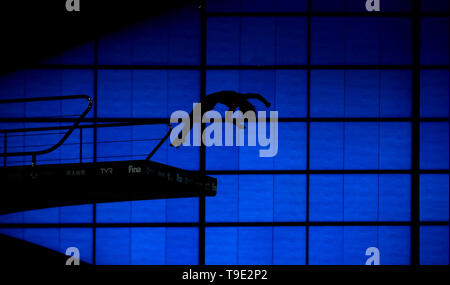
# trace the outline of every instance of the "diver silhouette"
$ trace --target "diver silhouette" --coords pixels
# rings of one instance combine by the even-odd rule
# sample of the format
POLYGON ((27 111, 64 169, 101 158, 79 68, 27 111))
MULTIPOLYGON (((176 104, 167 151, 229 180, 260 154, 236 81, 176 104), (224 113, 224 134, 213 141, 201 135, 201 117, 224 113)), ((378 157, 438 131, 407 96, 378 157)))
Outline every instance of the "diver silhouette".
MULTIPOLYGON (((228 107, 230 111, 235 112, 238 108, 243 113, 250 111, 256 112, 255 106, 248 101, 250 99, 256 99, 262 102, 266 107, 270 107, 271 103, 264 98, 261 94, 255 93, 241 93, 234 91, 229 90, 225 90, 209 94, 198 103, 201 103, 201 110, 205 113, 214 109, 217 104, 222 104, 228 107)), ((195 108, 200 105, 197 104, 194 108, 189 115, 190 121, 189 130, 183 130, 178 134, 178 138, 184 142, 182 135, 184 132, 186 134, 192 130, 193 126, 193 115, 195 108)), ((234 119, 232 123, 242 129, 244 126, 238 124, 234 119)))

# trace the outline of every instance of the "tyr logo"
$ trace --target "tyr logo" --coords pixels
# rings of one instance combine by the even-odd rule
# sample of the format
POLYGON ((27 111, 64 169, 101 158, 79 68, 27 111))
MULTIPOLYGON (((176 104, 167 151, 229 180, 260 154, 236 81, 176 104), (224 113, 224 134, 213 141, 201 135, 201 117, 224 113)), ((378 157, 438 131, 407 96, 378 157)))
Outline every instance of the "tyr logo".
POLYGON ((113 168, 100 168, 100 172, 102 175, 111 174, 113 173, 113 168))

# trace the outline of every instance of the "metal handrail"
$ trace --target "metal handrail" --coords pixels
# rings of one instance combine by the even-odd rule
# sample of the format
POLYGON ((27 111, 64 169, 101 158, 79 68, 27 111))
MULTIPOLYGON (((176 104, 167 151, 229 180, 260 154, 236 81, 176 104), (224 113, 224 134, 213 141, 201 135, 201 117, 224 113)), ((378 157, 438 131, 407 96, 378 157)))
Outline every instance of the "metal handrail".
POLYGON ((155 147, 151 152, 145 159, 145 161, 149 161, 156 152, 163 144, 168 138, 170 136, 172 129, 172 125, 170 124, 168 124, 169 129, 165 135, 155 147))
POLYGON ((64 135, 56 144, 49 148, 42 150, 36 151, 16 152, 12 152, 0 153, 0 157, 24 156, 31 155, 33 159, 33 164, 35 164, 36 156, 49 153, 53 151, 62 145, 77 127, 80 123, 90 111, 93 103, 91 98, 87 95, 69 95, 65 96, 41 97, 30 98, 16 99, 4 99, 0 100, 0 104, 23 103, 32 102, 49 101, 64 100, 85 99, 88 101, 88 105, 80 116, 69 129, 64 135))

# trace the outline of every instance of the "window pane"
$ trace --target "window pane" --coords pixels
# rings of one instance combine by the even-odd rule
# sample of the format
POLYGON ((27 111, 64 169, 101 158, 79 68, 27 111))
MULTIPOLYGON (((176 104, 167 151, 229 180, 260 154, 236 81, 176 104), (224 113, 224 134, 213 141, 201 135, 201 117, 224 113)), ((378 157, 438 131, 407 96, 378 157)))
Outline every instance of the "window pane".
POLYGON ((421 117, 449 117, 449 74, 448 70, 422 70, 421 73, 421 83, 420 81, 421 91, 420 95, 421 101, 421 117))
POLYGON ((238 260, 238 265, 253 265, 272 264, 273 260, 273 243, 272 245, 273 237, 273 231, 271 227, 240 227, 239 230, 238 243, 239 241, 238 260))
POLYGON ((343 241, 344 243, 343 227, 326 227, 328 226, 314 227, 315 226, 309 228, 309 265, 343 265, 344 260, 343 255, 343 241))
POLYGON ((179 199, 168 199, 167 204, 167 222, 198 222, 199 216, 198 218, 199 212, 198 208, 199 206, 199 198, 181 198, 179 199))
POLYGON ((426 12, 438 12, 449 11, 449 1, 445 0, 421 0, 421 11, 426 12))
POLYGON ((420 156, 420 165, 421 169, 449 169, 449 123, 431 123, 425 122, 421 124, 421 133, 420 156))
POLYGON ((238 227, 207 227, 205 234, 205 265, 237 265, 238 247, 238 227))
MULTIPOLYGON (((313 0, 312 3, 312 11, 329 12, 367 12, 365 5, 366 1, 354 0, 313 0)), ((411 11, 412 7, 412 0, 397 0, 395 1, 382 1, 381 6, 381 12, 404 12, 411 11)))
POLYGON ((240 28, 240 18, 236 17, 208 17, 207 22, 207 63, 210 65, 235 65, 239 64, 240 52, 239 54, 240 28))
POLYGON ((311 169, 393 169, 410 169, 410 136, 411 128, 409 123, 356 123, 350 122, 348 123, 311 123, 310 165, 311 169))
POLYGON ((310 140, 310 169, 343 169, 343 150, 344 140, 343 123, 311 123, 310 140))
POLYGON ((343 64, 345 60, 345 18, 329 17, 313 17, 311 23, 311 64, 343 64))
POLYGON ((133 201, 131 203, 131 220, 133 223, 154 222, 167 222, 167 201, 163 199, 160 200, 155 200, 133 201))
POLYGON ((409 117, 411 114, 411 108, 412 84, 410 71, 396 70, 313 70, 311 73, 311 117, 375 117, 379 116, 384 117, 409 117))
POLYGON ((206 200, 206 221, 211 222, 226 222, 245 221, 253 222, 256 221, 304 221, 306 214, 306 184, 305 175, 290 175, 243 175, 239 176, 233 175, 224 175, 218 176, 218 192, 216 197, 208 197, 206 200))
POLYGON ((252 65, 256 64, 271 65, 275 64, 275 18, 271 17, 266 17, 262 18, 258 17, 250 18, 242 18, 241 23, 241 32, 240 59, 240 64, 245 65, 252 65))
POLYGON ((145 64, 152 65, 165 64, 176 65, 181 64, 194 65, 200 63, 200 17, 199 10, 196 5, 186 5, 159 17, 157 16, 142 23, 124 28, 121 30, 104 36, 99 39, 98 48, 98 64, 117 65, 145 64), (185 24, 189 21, 189 25, 185 24))
POLYGON ((101 265, 130 265, 130 234, 131 230, 128 228, 96 228, 96 264, 101 265))
POLYGON ((215 197, 206 197, 206 222, 237 222, 238 218, 238 214, 239 188, 240 187, 239 182, 238 176, 234 175, 222 175, 217 177, 217 189, 219 189, 215 197))
POLYGON ((380 95, 380 116, 385 117, 410 117, 412 113, 412 74, 410 70, 381 70, 380 95))
POLYGON ((198 228, 167 228, 166 245, 167 245, 166 252, 166 265, 198 265, 198 243, 198 228))
POLYGON ((375 18, 349 17, 345 19, 346 28, 345 33, 345 64, 378 64, 380 56, 379 51, 380 38, 374 35, 380 35, 380 30, 379 19, 375 18))
POLYGON ((310 221, 342 221, 344 213, 343 212, 343 175, 310 175, 310 221))
POLYGON ((310 235, 309 244, 310 248, 309 255, 309 264, 314 265, 364 265, 369 257, 365 255, 367 247, 377 247, 380 252, 380 265, 408 265, 410 260, 410 240, 409 227, 383 226, 382 227, 368 226, 363 227, 359 226, 333 227, 314 226, 310 228, 310 235))
POLYGON ((379 169, 411 169, 411 123, 394 123, 384 122, 379 124, 380 130, 380 140, 379 147, 380 151, 379 156, 379 169))
POLYGON ((239 177, 239 222, 262 221, 273 221, 273 175, 267 175, 263 176, 259 175, 244 175, 239 177))
POLYGON ((371 175, 347 174, 346 175, 334 174, 324 175, 314 174, 310 176, 310 221, 408 221, 410 218, 410 176, 408 175, 371 175))
POLYGON ((284 65, 293 64, 307 64, 307 19, 304 17, 276 17, 276 51, 277 53, 276 64, 284 65))
POLYGON ((41 63, 44 64, 52 64, 75 65, 88 65, 94 63, 94 42, 88 42, 75 47, 62 52, 59 54, 43 60, 41 63))
MULTIPOLYGON (((411 46, 412 38, 412 21, 407 18, 387 18, 382 17, 380 20, 380 32, 381 30, 380 39, 380 64, 412 64, 412 50, 411 46)), ((386 5, 393 3, 402 4, 399 2, 412 1, 410 0, 402 0, 400 1, 383 1, 382 9, 386 11, 386 5)), ((374 33, 372 36, 376 36, 374 33)))
POLYGON ((306 256, 305 249, 305 227, 273 227, 273 265, 304 265, 306 256))
POLYGON ((89 205, 70 206, 64 207, 60 207, 60 222, 63 223, 91 223, 93 220, 93 207, 90 203, 89 205))
POLYGON ((344 221, 374 221, 378 220, 378 180, 377 175, 356 175, 351 174, 349 175, 344 175, 344 221))
POLYGON ((449 221, 449 176, 445 174, 422 174, 420 177, 420 215, 422 221, 449 221))
POLYGON ((377 237, 378 227, 363 227, 358 226, 354 227, 344 227, 344 265, 364 265, 369 257, 365 255, 367 248, 372 247, 378 247, 378 242, 377 237))
POLYGON ((449 230, 448 226, 421 226, 420 231, 420 261, 421 265, 449 265, 449 230))
POLYGON ((345 73, 345 115, 348 117, 377 117, 379 114, 379 71, 373 70, 347 70, 345 73))
POLYGON ((130 200, 125 202, 103 203, 98 203, 96 207, 97 211, 97 217, 96 215, 97 222, 104 223, 112 223, 116 222, 126 223, 130 222, 131 204, 130 200))
POLYGON ((378 209, 379 213, 379 220, 384 221, 410 221, 410 215, 411 179, 410 175, 385 174, 379 176, 379 205, 378 209))
POLYGON ((210 12, 293 12, 306 11, 307 7, 307 0, 298 0, 294 1, 290 0, 207 0, 207 10, 210 12))
POLYGON ((91 228, 60 228, 60 252, 65 254, 68 247, 75 247, 79 250, 80 256, 80 260, 92 264, 93 260, 93 255, 92 257, 93 252, 92 248, 93 242, 92 240, 93 236, 91 228))
POLYGON ((56 228, 43 229, 37 228, 24 228, 23 231, 23 240, 42 246, 50 249, 56 251, 58 251, 60 247, 59 240, 60 234, 60 230, 56 228))
POLYGON ((345 130, 344 139, 344 169, 376 169, 378 166, 378 128, 378 124, 370 123, 359 123, 345 123, 344 126, 345 130))
POLYGON ((292 117, 306 117, 307 107, 307 98, 306 94, 307 78, 307 72, 304 70, 276 70, 276 88, 275 99, 273 103, 275 106, 275 110, 278 111, 278 116, 283 118, 292 117))
POLYGON ((378 234, 379 238, 378 247, 380 251, 380 265, 410 265, 410 230, 409 226, 380 226, 378 234))
POLYGON ((421 64, 449 64, 449 17, 425 17, 421 19, 421 64))
POLYGON ((407 19, 386 18, 342 17, 330 17, 313 17, 311 27, 311 62, 314 64, 369 64, 373 65, 382 64, 407 64, 411 63, 411 42, 412 36, 411 21, 407 19))
POLYGON ((306 175, 274 175, 274 221, 304 221, 306 217, 306 175))
POLYGON ((165 265, 166 236, 166 228, 131 228, 131 265, 165 265))

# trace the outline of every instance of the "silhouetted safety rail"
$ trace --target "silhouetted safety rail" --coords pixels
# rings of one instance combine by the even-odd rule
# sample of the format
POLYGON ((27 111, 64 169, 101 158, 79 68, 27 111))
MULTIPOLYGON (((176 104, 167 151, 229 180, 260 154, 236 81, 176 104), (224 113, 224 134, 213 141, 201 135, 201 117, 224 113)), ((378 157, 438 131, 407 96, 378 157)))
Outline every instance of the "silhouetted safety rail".
MULTIPOLYGON (((10 104, 19 103, 38 102, 58 101, 67 100, 75 100, 82 99, 87 100, 88 104, 86 108, 82 113, 74 122, 72 126, 66 131, 61 139, 55 144, 48 148, 40 150, 27 151, 15 152, 6 152, 0 153, 0 157, 26 156, 31 155, 33 165, 35 164, 37 155, 41 155, 49 153, 53 151, 62 145, 77 127, 80 123, 90 111, 92 107, 92 99, 87 95, 67 95, 65 96, 41 97, 30 98, 14 99, 4 99, 0 100, 0 104, 10 104)), ((25 127, 24 132, 28 131, 25 127)))

